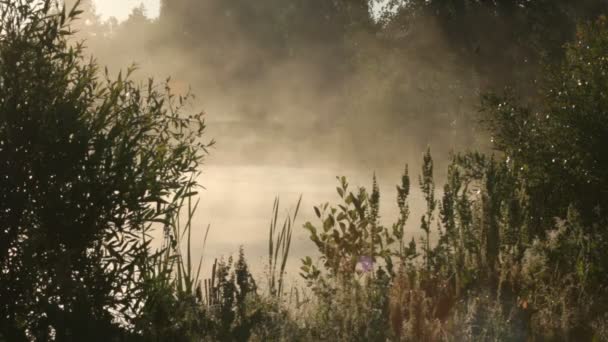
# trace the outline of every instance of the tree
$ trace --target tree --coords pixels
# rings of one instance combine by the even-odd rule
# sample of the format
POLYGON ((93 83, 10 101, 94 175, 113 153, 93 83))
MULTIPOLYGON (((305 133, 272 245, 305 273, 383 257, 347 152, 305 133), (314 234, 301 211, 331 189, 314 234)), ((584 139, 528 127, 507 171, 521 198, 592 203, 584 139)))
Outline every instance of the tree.
POLYGON ((360 30, 372 31, 375 27, 369 13, 369 0, 343 0, 337 1, 315 0, 262 0, 254 2, 239 0, 214 0, 204 1, 182 0, 162 0, 161 19, 168 43, 187 48, 187 53, 195 56, 196 60, 205 60, 207 64, 223 66, 228 56, 238 65, 230 79, 241 81, 247 76, 249 81, 276 67, 276 61, 297 56, 309 61, 314 60, 316 65, 324 67, 326 73, 344 77, 341 66, 349 59, 346 38, 349 32, 360 30), (253 52, 244 56, 241 49, 253 52))
POLYGON ((150 256, 148 236, 155 224, 162 227, 179 210, 178 201, 195 193, 184 190, 196 187, 197 170, 205 155, 207 145, 201 139, 205 126, 202 114, 185 115, 181 110, 184 99, 171 97, 168 87, 158 87, 152 80, 143 88, 129 79, 132 69, 114 79, 100 74, 97 62, 83 58, 83 44, 69 42, 72 32, 69 25, 82 12, 75 8, 68 12, 54 1, 19 0, 0 3, 0 184, 0 339, 15 341, 30 339, 84 340, 87 336, 109 341, 118 335, 116 321, 127 323, 145 294, 138 279, 150 256))
POLYGON ((492 133, 495 148, 501 151, 524 172, 527 194, 535 207, 530 210, 535 213, 534 222, 541 227, 553 224, 553 217, 565 217, 569 206, 573 205, 581 214, 585 224, 601 216, 601 209, 608 207, 608 159, 604 150, 608 143, 608 125, 606 89, 608 82, 608 20, 604 16, 594 23, 583 25, 579 28, 576 41, 567 45, 564 61, 547 67, 545 76, 538 86, 539 100, 530 104, 519 100, 511 93, 503 96, 487 95, 484 99, 485 123, 492 133))
POLYGON ((542 70, 541 65, 544 61, 559 61, 563 56, 562 45, 573 39, 577 24, 581 21, 595 19, 598 14, 607 12, 608 7, 604 1, 590 0, 573 1, 563 0, 539 0, 535 1, 515 0, 481 1, 465 0, 416 0, 404 2, 399 13, 394 19, 408 26, 416 22, 416 18, 433 18, 446 36, 446 40, 461 56, 465 63, 474 67, 488 86, 499 87, 511 84, 530 90, 532 83, 542 70))

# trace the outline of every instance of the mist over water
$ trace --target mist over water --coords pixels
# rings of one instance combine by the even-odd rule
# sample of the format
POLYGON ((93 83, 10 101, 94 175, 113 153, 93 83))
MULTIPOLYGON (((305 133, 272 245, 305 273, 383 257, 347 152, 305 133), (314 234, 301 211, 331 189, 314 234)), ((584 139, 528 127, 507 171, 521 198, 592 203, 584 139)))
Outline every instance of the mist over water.
POLYGON ((381 219, 384 224, 391 225, 396 217, 395 187, 407 162, 412 180, 411 209, 408 239, 418 235, 422 204, 417 182, 423 152, 430 146, 434 157, 437 188, 441 187, 450 152, 482 146, 487 139, 478 132, 473 119, 476 109, 478 88, 483 81, 474 71, 460 61, 433 20, 420 20, 414 27, 378 30, 371 19, 360 28, 336 33, 330 18, 327 28, 305 27, 293 33, 301 36, 285 38, 282 33, 264 25, 264 13, 247 17, 230 11, 214 0, 195 5, 189 18, 177 9, 195 2, 177 1, 174 6, 163 10, 159 19, 149 19, 136 10, 122 23, 110 20, 103 25, 91 25, 88 11, 79 25, 79 37, 85 39, 91 53, 114 74, 132 63, 140 67, 134 78, 154 77, 160 81, 171 75, 171 89, 178 95, 191 91, 196 97, 186 110, 207 112, 208 137, 217 140, 204 167, 200 182, 205 187, 195 221, 200 239, 193 246, 200 252, 205 226, 211 224, 205 255, 207 267, 214 257, 234 255, 242 244, 255 274, 262 272, 267 257, 268 227, 274 197, 280 196, 282 214, 292 211, 301 193, 303 200, 295 231, 289 270, 295 276, 300 257, 314 253, 314 248, 301 224, 314 220, 312 206, 328 201, 337 203, 336 176, 347 176, 352 188, 371 185, 373 174, 377 176, 381 193, 381 219))

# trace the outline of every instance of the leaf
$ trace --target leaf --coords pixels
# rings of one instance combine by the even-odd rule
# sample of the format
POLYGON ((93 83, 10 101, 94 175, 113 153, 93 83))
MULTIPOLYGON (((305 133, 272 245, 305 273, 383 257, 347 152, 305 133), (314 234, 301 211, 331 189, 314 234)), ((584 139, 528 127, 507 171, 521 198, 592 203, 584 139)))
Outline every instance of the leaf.
POLYGON ((315 227, 309 222, 306 222, 304 226, 305 229, 310 231, 311 233, 311 235, 315 236, 317 235, 317 231, 315 227))
POLYGON ((340 197, 343 198, 344 196, 344 190, 342 188, 338 187, 336 189, 340 197))
POLYGON ((324 231, 329 231, 334 225, 334 220, 332 216, 328 216, 324 222, 323 225, 324 231))

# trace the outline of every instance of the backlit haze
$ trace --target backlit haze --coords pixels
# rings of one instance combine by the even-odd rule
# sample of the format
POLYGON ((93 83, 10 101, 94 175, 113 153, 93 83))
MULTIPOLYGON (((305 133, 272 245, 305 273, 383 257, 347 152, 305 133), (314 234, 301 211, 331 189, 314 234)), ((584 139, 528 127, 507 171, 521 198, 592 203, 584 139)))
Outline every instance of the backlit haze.
POLYGON ((98 14, 105 20, 111 17, 114 17, 120 21, 127 19, 133 8, 134 8, 142 4, 146 7, 146 15, 151 18, 157 18, 160 13, 160 0, 95 0, 94 2, 98 14))
MULTIPOLYGON (((294 233, 289 270, 291 276, 296 275, 300 257, 314 253, 314 248, 302 226, 308 219, 314 222, 312 206, 327 202, 337 203, 336 176, 347 176, 352 188, 359 186, 370 187, 375 173, 381 190, 381 221, 388 225, 394 223, 397 211, 395 189, 405 165, 409 164, 412 187, 410 202, 409 238, 418 235, 422 204, 417 180, 423 152, 430 147, 436 160, 437 190, 441 188, 445 168, 451 151, 473 147, 478 138, 470 133, 475 129, 464 115, 475 108, 475 94, 461 78, 481 82, 470 76, 471 71, 461 66, 432 22, 426 24, 423 38, 411 41, 412 47, 395 52, 362 33, 353 35, 357 46, 369 47, 355 56, 351 71, 343 70, 343 61, 332 52, 333 44, 295 45, 288 54, 273 53, 272 40, 264 47, 247 36, 263 24, 254 20, 229 21, 231 13, 215 13, 213 8, 196 19, 213 33, 196 39, 196 44, 179 44, 171 34, 191 34, 185 29, 176 30, 183 20, 178 17, 159 17, 160 6, 157 0, 94 0, 95 8, 102 21, 114 17, 129 27, 113 28, 102 35, 84 28, 82 32, 93 55, 113 73, 135 61, 140 67, 135 77, 152 76, 162 80, 171 75, 173 91, 184 94, 190 86, 196 98, 188 110, 207 112, 208 138, 218 140, 203 168, 201 183, 205 188, 195 220, 199 240, 193 244, 200 253, 205 226, 211 225, 205 255, 207 267, 213 258, 235 254, 241 244, 255 273, 261 273, 267 256, 268 227, 274 196, 280 196, 282 214, 293 209, 301 193, 303 200, 294 233), (131 11, 142 3, 150 22, 146 25, 127 22, 131 11)), ((378 16, 380 5, 372 8, 374 18, 378 16)))

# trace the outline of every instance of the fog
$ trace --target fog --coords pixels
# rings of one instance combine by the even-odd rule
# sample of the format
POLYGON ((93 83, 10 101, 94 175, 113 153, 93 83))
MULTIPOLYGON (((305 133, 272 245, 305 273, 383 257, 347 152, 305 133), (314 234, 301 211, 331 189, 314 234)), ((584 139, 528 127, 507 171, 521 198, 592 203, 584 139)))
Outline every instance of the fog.
POLYGON ((346 176, 353 186, 370 186, 374 172, 380 184, 382 223, 389 224, 396 220, 395 188, 405 164, 409 164, 412 190, 408 238, 418 235, 422 204, 417 182, 423 152, 430 147, 435 160, 436 187, 440 189, 451 151, 485 148, 489 139, 475 123, 479 90, 488 81, 461 58, 433 18, 419 18, 410 25, 380 24, 355 5, 346 9, 349 21, 343 25, 344 17, 333 16, 325 18, 321 7, 299 5, 306 13, 282 21, 269 16, 279 10, 279 2, 270 0, 249 7, 236 1, 172 1, 161 7, 160 18, 147 18, 137 8, 124 22, 93 14, 94 6, 83 5, 87 11, 75 26, 91 53, 114 74, 134 62, 140 70, 133 77, 141 79, 152 76, 159 80, 172 76, 170 84, 176 94, 185 94, 189 89, 197 96, 186 110, 207 112, 207 137, 217 141, 204 165, 200 183, 205 187, 195 221, 200 239, 195 246, 200 254, 204 227, 211 225, 205 256, 208 265, 211 258, 235 254, 242 244, 255 274, 262 272, 267 250, 268 227, 274 196, 280 196, 283 214, 293 208, 300 194, 303 198, 301 213, 296 223, 290 268, 292 275, 300 257, 315 252, 301 225, 312 219, 312 206, 328 201, 337 202, 335 176, 346 176))
POLYGON ((120 21, 126 20, 133 8, 134 8, 142 4, 146 7, 146 15, 150 18, 157 18, 160 13, 160 0, 94 0, 93 4, 95 5, 96 11, 102 20, 106 20, 113 17, 120 21))

